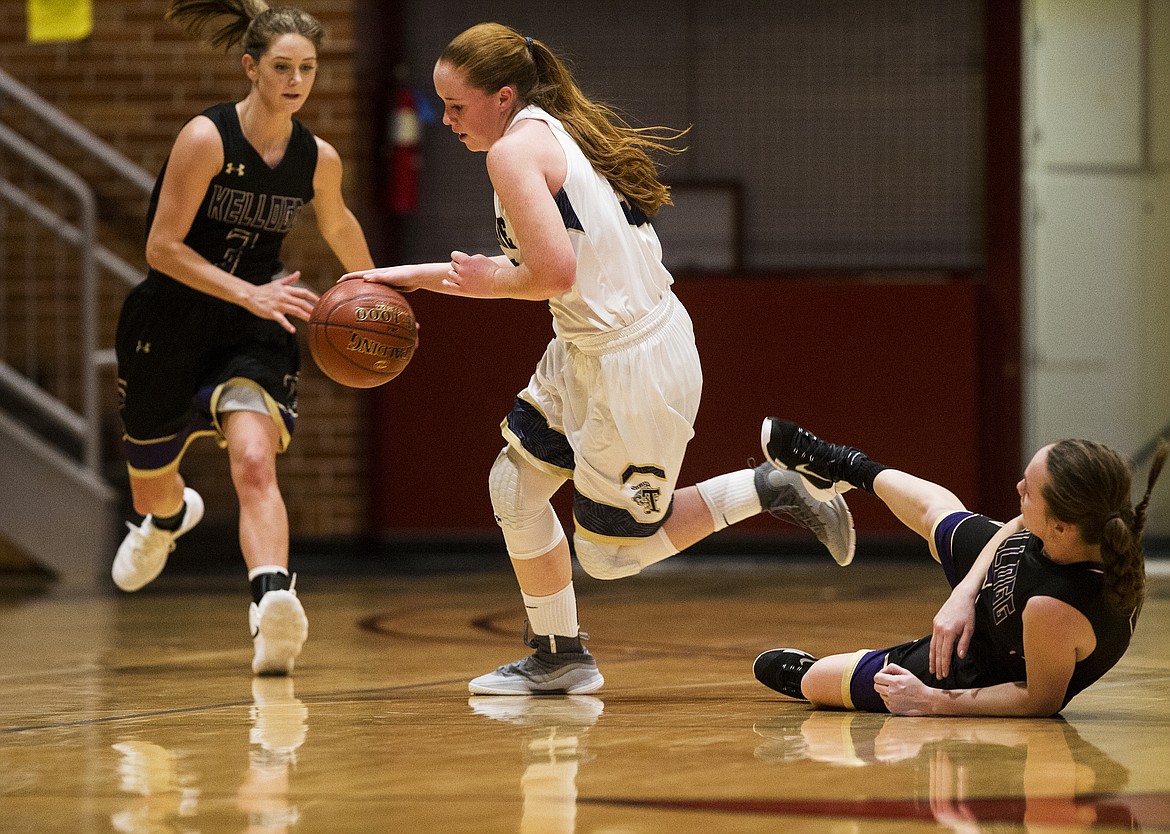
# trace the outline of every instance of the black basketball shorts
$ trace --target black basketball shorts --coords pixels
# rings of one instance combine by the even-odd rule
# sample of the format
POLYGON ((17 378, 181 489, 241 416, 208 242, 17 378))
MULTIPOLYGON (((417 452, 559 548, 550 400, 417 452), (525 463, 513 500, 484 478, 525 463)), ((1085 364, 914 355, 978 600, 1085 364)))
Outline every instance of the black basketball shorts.
POLYGON ((259 387, 282 434, 281 450, 285 449, 296 419, 299 352, 296 338, 276 322, 258 318, 243 308, 190 289, 169 279, 148 278, 128 294, 119 316, 115 344, 118 366, 119 409, 124 429, 124 446, 132 475, 152 476, 177 467, 185 449, 195 436, 221 434, 213 405, 223 384, 236 379, 259 387))

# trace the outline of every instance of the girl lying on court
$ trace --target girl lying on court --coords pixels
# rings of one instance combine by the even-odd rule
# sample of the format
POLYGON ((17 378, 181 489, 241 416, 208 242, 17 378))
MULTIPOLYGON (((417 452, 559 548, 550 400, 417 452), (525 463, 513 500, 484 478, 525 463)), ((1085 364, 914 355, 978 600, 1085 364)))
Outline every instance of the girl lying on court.
POLYGON ((1151 492, 1168 454, 1165 440, 1156 450, 1143 499, 1131 506, 1131 467, 1116 451, 1087 440, 1063 440, 1037 450, 1017 485, 1021 514, 1004 525, 968 511, 954 494, 938 485, 875 462, 856 448, 828 443, 790 421, 768 417, 763 426, 764 453, 776 468, 797 470, 826 497, 856 487, 877 495, 904 524, 926 539, 954 590, 934 619, 932 635, 890 648, 832 655, 819 659, 796 649, 774 649, 757 656, 753 670, 759 682, 783 694, 822 706, 911 715, 1051 716, 1059 712, 1077 694, 1110 670, 1127 650, 1146 590, 1142 537, 1151 492))

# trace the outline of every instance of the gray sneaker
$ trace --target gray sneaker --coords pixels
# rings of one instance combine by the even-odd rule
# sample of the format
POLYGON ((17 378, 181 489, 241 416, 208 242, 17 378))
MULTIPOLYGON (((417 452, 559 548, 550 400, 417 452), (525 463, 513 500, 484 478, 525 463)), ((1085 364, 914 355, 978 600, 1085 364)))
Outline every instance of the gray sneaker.
POLYGON ((771 463, 763 463, 755 468, 755 486, 764 509, 775 517, 792 522, 813 532, 840 566, 847 566, 852 562, 855 553, 856 537, 852 517, 843 497, 837 493, 830 501, 819 501, 811 495, 800 475, 796 471, 776 469, 771 463))
POLYGON ((527 644, 537 650, 526 658, 498 667, 495 671, 475 678, 469 682, 469 692, 474 695, 586 694, 600 689, 604 683, 595 659, 581 643, 580 637, 549 637, 537 635, 527 644))

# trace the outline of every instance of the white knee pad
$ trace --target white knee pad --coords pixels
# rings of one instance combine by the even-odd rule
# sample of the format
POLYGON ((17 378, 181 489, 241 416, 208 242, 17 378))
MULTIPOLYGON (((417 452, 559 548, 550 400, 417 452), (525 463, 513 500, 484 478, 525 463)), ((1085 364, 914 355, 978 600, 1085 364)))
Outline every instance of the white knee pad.
POLYGON ((563 528, 550 503, 550 498, 563 483, 564 479, 545 473, 526 461, 509 446, 500 452, 489 473, 489 492, 497 524, 501 527, 510 557, 514 559, 532 559, 547 553, 564 538, 563 528))
POLYGON ((661 527, 651 536, 645 538, 635 545, 621 545, 601 543, 576 536, 574 540, 576 555, 581 567, 593 578, 606 580, 623 578, 637 574, 645 567, 665 559, 679 552, 661 527))

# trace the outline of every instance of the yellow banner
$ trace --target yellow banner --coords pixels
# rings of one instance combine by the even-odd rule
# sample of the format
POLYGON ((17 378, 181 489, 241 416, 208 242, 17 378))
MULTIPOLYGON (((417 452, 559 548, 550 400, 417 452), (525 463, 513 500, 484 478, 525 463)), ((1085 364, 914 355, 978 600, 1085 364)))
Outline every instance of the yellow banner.
POLYGON ((80 41, 86 38, 91 34, 93 26, 92 0, 27 0, 28 41, 33 43, 80 41))

